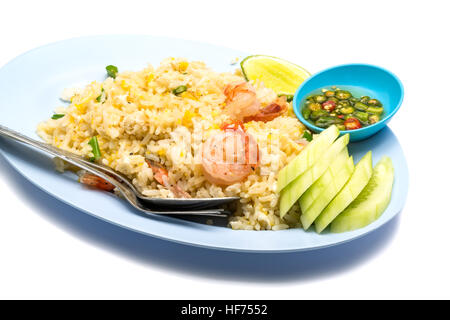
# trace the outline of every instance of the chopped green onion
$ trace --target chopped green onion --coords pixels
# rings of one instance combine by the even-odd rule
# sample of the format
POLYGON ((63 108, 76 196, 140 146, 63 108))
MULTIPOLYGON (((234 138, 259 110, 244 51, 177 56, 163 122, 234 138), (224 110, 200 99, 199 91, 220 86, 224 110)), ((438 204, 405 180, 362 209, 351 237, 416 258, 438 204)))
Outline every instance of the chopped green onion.
POLYGON ((284 96, 286 97, 286 101, 288 102, 292 102, 294 97, 294 95, 286 94, 282 94, 278 96, 284 96))
POLYGON ((97 136, 95 136, 91 138, 91 139, 88 143, 92 148, 92 152, 94 156, 94 157, 91 158, 90 161, 95 161, 101 158, 101 153, 98 141, 97 136))
POLYGON ((183 85, 181 85, 172 90, 172 92, 174 95, 178 95, 186 91, 187 91, 187 86, 183 85))
POLYGON ((115 79, 118 72, 118 68, 116 66, 112 65, 108 65, 106 68, 107 73, 109 77, 111 77, 115 79))
POLYGON ((278 94, 278 98, 279 97, 285 96, 286 97, 286 101, 289 102, 293 101, 294 96, 293 95, 285 94, 278 94))
POLYGON ((54 120, 59 119, 65 116, 65 114, 55 114, 50 118, 54 120))
POLYGON ((101 92, 101 93, 96 99, 97 102, 101 102, 104 92, 104 90, 102 87, 101 92))
POLYGON ((313 141, 312 140, 312 134, 308 131, 305 130, 303 134, 303 138, 304 138, 309 142, 313 141))

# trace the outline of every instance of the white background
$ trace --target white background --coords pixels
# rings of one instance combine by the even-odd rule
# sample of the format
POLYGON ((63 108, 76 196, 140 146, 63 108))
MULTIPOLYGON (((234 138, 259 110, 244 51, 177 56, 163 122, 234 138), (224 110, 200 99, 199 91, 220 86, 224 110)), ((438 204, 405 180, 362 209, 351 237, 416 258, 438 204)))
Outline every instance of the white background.
POLYGON ((354 298, 450 298, 450 259, 449 160, 450 91, 449 9, 445 1, 247 1, 99 1, 41 1, 2 1, 0 5, 0 66, 27 50, 50 42, 78 36, 105 34, 152 34, 197 40, 235 48, 252 53, 263 53, 288 59, 314 72, 336 64, 362 62, 377 64, 391 70, 402 79, 405 89, 405 99, 401 109, 389 125, 399 139, 407 156, 411 178, 408 200, 401 215, 377 234, 365 238, 343 250, 328 250, 315 254, 268 256, 262 255, 222 254, 165 243, 128 232, 75 211, 52 199, 17 175, 4 160, 0 158, 0 298, 147 298, 156 299, 245 298, 249 299, 354 298), (194 261, 201 255, 209 255, 212 263, 198 266, 194 261))

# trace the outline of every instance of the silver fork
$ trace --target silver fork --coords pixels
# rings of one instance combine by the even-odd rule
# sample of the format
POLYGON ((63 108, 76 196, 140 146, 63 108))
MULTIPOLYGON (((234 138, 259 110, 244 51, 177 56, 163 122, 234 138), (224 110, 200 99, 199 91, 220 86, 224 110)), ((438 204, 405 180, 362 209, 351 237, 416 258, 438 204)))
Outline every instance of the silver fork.
POLYGON ((114 185, 123 196, 132 206, 145 214, 150 215, 154 214, 159 215, 192 215, 222 217, 227 217, 230 213, 223 209, 213 207, 232 202, 240 198, 238 197, 208 198, 164 199, 166 198, 150 198, 143 195, 138 191, 127 177, 106 166, 91 162, 76 154, 30 138, 4 126, 0 125, 0 135, 20 142, 31 146, 50 154, 102 178, 114 185), (160 211, 147 208, 144 204, 162 207, 167 210, 160 211), (207 210, 199 210, 203 208, 211 208, 207 210))

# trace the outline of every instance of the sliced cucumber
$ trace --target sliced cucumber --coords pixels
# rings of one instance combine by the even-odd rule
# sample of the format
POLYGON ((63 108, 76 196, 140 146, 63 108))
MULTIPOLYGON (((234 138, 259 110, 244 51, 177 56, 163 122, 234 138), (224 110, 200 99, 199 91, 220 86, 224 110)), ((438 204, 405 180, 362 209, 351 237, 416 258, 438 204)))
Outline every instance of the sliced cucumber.
POLYGON ((300 197, 299 202, 300 208, 304 213, 316 199, 327 187, 327 186, 333 182, 333 178, 340 172, 345 165, 349 157, 348 154, 348 149, 344 148, 330 166, 320 178, 300 197))
POLYGON ((394 178, 394 170, 391 158, 384 156, 377 164, 374 169, 373 174, 367 185, 353 202, 331 223, 331 232, 342 232, 354 230, 365 226, 371 223, 380 217, 387 207, 390 201, 394 178))
POLYGON ((278 173, 277 190, 279 192, 295 179, 302 174, 322 157, 326 150, 329 149, 333 142, 339 136, 339 131, 337 127, 333 125, 325 130, 317 137, 311 141, 304 150, 278 173))
POLYGON ((241 68, 245 78, 248 80, 259 80, 263 82, 266 87, 270 88, 280 95, 293 95, 302 82, 311 75, 310 73, 301 67, 285 60, 274 57, 262 55, 251 55, 242 60, 241 64, 241 68))
POLYGON ((345 185, 336 196, 321 213, 315 221, 315 227, 317 232, 320 233, 357 197, 367 184, 372 174, 372 155, 370 150, 360 161, 356 166, 352 175, 345 185))
POLYGON ((332 145, 316 163, 293 181, 285 188, 280 192, 280 216, 283 217, 292 206, 311 185, 324 173, 331 163, 337 156, 347 145, 349 141, 349 135, 347 134, 335 141, 332 145))
MULTIPOLYGON (((352 175, 354 169, 353 158, 351 157, 346 159, 347 160, 344 166, 339 170, 335 176, 330 171, 330 175, 332 175, 332 180, 329 184, 321 193, 319 197, 315 200, 311 206, 304 211, 302 210, 302 214, 300 218, 303 227, 306 231, 322 211, 333 199, 338 193, 346 183, 352 175)), ((329 171, 330 167, 327 171, 329 171)), ((327 174, 328 172, 324 173, 327 174)))

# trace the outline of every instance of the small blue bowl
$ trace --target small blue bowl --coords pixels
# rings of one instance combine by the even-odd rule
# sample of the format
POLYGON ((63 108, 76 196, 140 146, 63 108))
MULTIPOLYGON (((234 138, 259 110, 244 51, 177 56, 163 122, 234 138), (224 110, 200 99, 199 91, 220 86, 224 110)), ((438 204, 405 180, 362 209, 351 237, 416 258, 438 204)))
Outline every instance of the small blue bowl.
POLYGON ((348 90, 356 97, 360 97, 366 95, 379 100, 383 104, 384 112, 380 121, 372 125, 358 129, 341 131, 341 135, 348 133, 350 134, 350 141, 354 142, 366 139, 384 128, 400 107, 402 102, 404 93, 402 84, 398 78, 392 73, 387 70, 374 65, 360 64, 347 64, 326 69, 313 75, 302 83, 295 93, 293 101, 293 108, 296 115, 303 124, 312 131, 317 133, 326 130, 309 123, 303 116, 301 110, 308 95, 319 93, 321 88, 328 88, 335 86, 341 89, 348 90))

